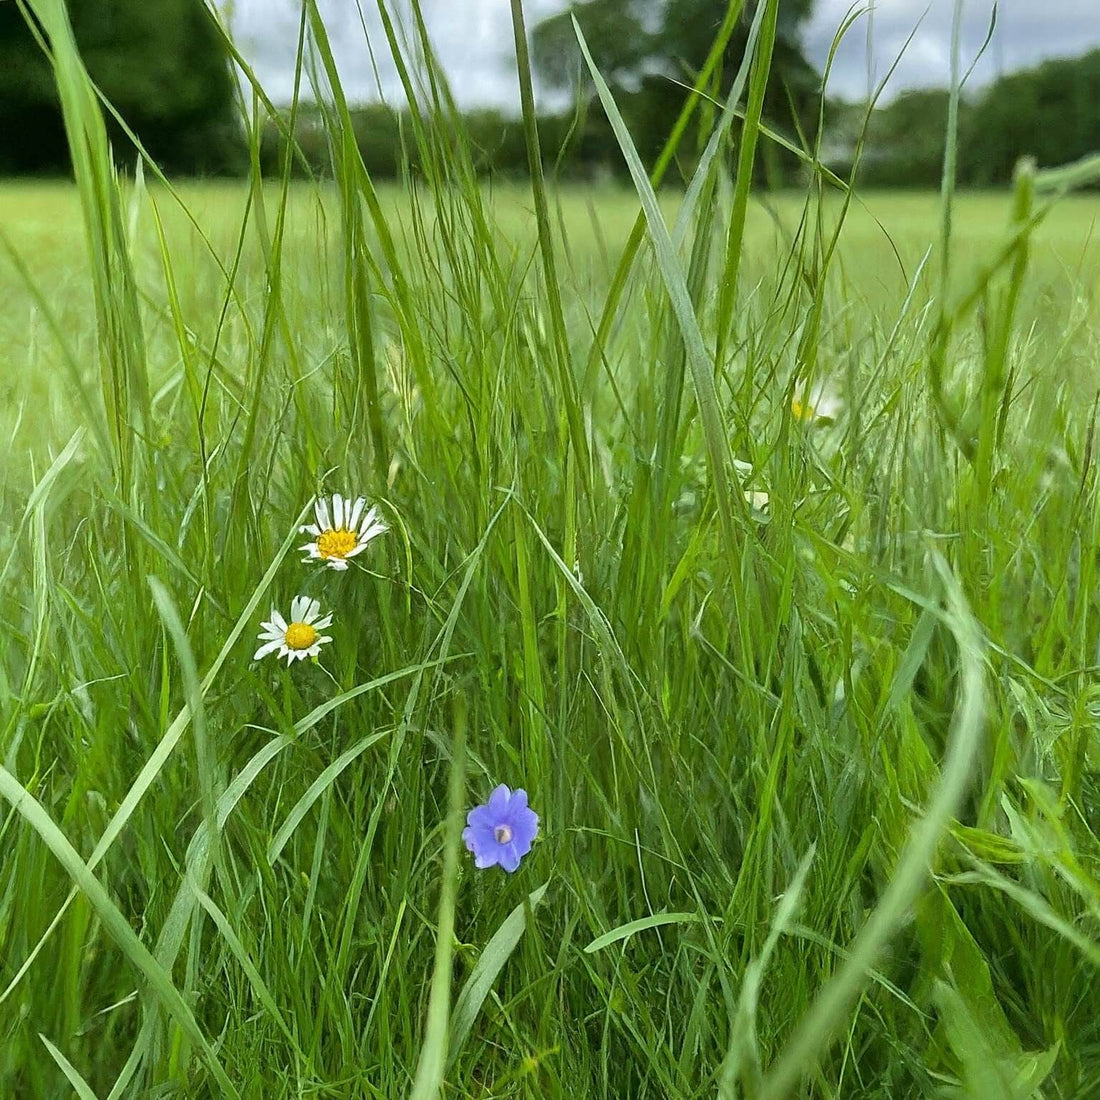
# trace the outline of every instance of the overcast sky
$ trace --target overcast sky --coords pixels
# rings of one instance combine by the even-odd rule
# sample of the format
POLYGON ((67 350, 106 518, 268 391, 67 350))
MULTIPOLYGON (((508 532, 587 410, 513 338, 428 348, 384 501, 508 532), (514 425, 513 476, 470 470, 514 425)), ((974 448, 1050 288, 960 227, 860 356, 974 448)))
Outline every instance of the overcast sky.
MULTIPOLYGON (((437 53, 449 74, 456 97, 465 105, 516 106, 518 98, 514 69, 509 66, 512 36, 508 0, 420 0, 437 53)), ((989 82, 997 73, 1031 65, 1046 57, 1072 55, 1100 45, 1100 0, 1000 0, 995 38, 975 72, 974 82, 989 82)), ((908 87, 945 84, 949 73, 952 16, 955 0, 876 0, 873 20, 872 71, 881 80, 911 33, 916 32, 889 86, 894 93, 908 87)), ((400 89, 373 0, 361 0, 363 16, 356 0, 319 0, 347 94, 357 100, 384 98, 400 102, 400 89)), ((239 46, 270 94, 281 102, 291 98, 299 0, 226 0, 239 46)), ((832 92, 853 98, 865 95, 868 79, 868 19, 866 14, 849 34, 838 55, 830 85, 832 92)), ((817 0, 815 14, 804 33, 807 55, 822 68, 834 36, 850 5, 849 0, 817 0)), ((964 0, 963 45, 964 67, 968 67, 987 34, 993 0, 964 0)), ((565 6, 562 0, 526 0, 528 26, 565 6)))

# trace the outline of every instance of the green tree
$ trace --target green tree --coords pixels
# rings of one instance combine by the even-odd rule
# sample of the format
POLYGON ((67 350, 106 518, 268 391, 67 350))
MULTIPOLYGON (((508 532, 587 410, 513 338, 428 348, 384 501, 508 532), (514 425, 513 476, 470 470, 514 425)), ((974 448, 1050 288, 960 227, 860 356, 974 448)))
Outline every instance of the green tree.
POLYGON ((960 163, 965 180, 979 186, 1008 182, 1020 156, 1033 156, 1041 166, 1055 166, 1100 150, 1100 49, 1076 58, 1051 60, 1035 68, 1014 73, 995 81, 968 109, 961 128, 960 163))
POLYGON ((571 17, 576 15, 600 72, 613 88, 628 87, 636 88, 638 76, 656 48, 655 36, 646 29, 645 19, 653 5, 651 0, 587 0, 541 22, 535 28, 532 45, 535 65, 543 79, 552 86, 561 89, 588 83, 587 70, 577 44, 571 17))
MULTIPOLYGON (((576 87, 588 96, 572 20, 575 16, 601 73, 616 92, 642 157, 651 161, 658 153, 688 93, 683 84, 690 84, 704 64, 729 10, 721 0, 584 0, 535 26, 533 38, 534 61, 545 84, 557 88, 576 87)), ((812 11, 812 0, 780 0, 777 38, 765 104, 766 115, 772 123, 789 132, 798 128, 812 133, 818 104, 820 78, 803 54, 799 36, 802 24, 812 11)), ((729 90, 744 55, 756 0, 748 0, 726 48, 717 89, 720 95, 729 90)))
MULTIPOLYGON (((169 171, 221 172, 237 167, 241 156, 241 136, 235 119, 233 79, 223 41, 201 0, 68 0, 74 34, 91 77, 161 165, 169 171)), ((26 172, 63 170, 69 159, 50 65, 16 4, 0 4, 0 130, 6 137, 0 148, 0 170, 26 172)), ((125 140, 116 126, 111 133, 120 154, 125 140)))
POLYGON ((861 182, 874 186, 924 188, 937 186, 941 178, 946 142, 946 124, 950 97, 946 89, 920 89, 903 93, 890 103, 874 112, 869 122, 860 174, 861 182))

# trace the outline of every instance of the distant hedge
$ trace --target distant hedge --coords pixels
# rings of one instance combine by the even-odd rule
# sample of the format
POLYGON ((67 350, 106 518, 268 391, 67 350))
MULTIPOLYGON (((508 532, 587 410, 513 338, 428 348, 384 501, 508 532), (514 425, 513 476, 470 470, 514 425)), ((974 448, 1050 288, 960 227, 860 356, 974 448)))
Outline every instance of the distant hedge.
MULTIPOLYGON (((1100 151, 1100 49, 1076 58, 1057 59, 1003 77, 979 93, 964 96, 960 106, 958 160, 958 179, 963 186, 984 187, 1009 183, 1016 163, 1024 155, 1034 157, 1040 166, 1057 166, 1100 151)), ((931 89, 906 92, 872 116, 859 179, 866 185, 925 188, 939 184, 944 154, 948 96, 946 89, 931 89)))

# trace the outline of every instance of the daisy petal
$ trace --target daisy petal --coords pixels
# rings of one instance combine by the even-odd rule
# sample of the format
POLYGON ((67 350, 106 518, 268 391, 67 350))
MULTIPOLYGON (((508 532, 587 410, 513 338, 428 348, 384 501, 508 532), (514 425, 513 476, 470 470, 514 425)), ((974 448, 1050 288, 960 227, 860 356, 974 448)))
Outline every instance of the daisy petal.
POLYGON ((361 515, 366 503, 366 499, 362 497, 357 497, 351 507, 350 513, 347 518, 347 526, 349 530, 356 530, 361 515))
POLYGON ((341 494, 334 494, 332 499, 333 505, 333 525, 336 529, 340 529, 344 527, 344 502, 341 494))
POLYGON ((366 543, 383 534, 388 530, 388 526, 379 519, 376 519, 368 526, 365 521, 359 537, 362 542, 366 543))
POLYGON ((277 640, 270 640, 258 648, 253 657, 253 661, 257 661, 278 649, 281 643, 277 640))

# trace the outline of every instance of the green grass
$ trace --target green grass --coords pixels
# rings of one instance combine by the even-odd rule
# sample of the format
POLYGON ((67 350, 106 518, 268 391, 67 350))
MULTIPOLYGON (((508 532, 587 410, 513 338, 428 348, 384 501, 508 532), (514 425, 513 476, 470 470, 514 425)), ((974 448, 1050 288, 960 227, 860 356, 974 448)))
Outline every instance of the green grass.
MULTIPOLYGON (((418 140, 428 175, 416 189, 374 188, 347 158, 335 184, 263 187, 229 184, 146 185, 88 188, 107 161, 93 125, 82 183, 0 185, 7 249, 0 262, 0 988, 0 1096, 364 1097, 515 1097, 1089 1097, 1100 1094, 1100 743, 1100 495, 1093 442, 1100 332, 1096 195, 1060 198, 1039 227, 1011 236, 1029 194, 956 196, 947 293, 939 286, 938 195, 861 196, 826 266, 827 235, 843 213, 839 195, 757 196, 737 234, 734 181, 714 173, 675 251, 655 223, 621 283, 615 274, 640 209, 634 192, 550 187, 547 204, 562 318, 549 295, 530 189, 475 185, 459 128, 425 111, 418 140), (362 493, 378 501, 393 527, 345 575, 300 564, 295 524, 319 491, 362 493), (541 837, 515 876, 477 871, 458 844, 459 815, 501 781, 528 789, 541 837), (252 663, 260 620, 301 592, 316 596, 336 617, 319 664, 252 663), (808 373, 837 387, 846 406, 833 424, 793 418, 791 386, 808 373), (598 347, 601 314, 616 284, 624 290, 598 347), (749 507, 741 490, 769 493, 767 512, 749 507), (721 290, 734 254, 740 281, 721 290)), ((668 191, 660 205, 671 228, 683 198, 668 191)))

